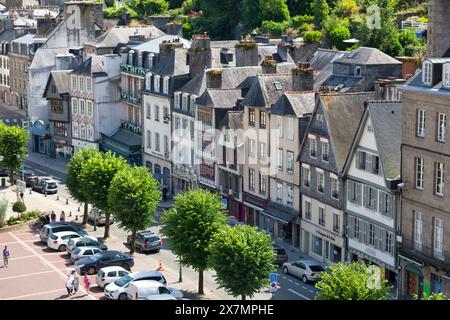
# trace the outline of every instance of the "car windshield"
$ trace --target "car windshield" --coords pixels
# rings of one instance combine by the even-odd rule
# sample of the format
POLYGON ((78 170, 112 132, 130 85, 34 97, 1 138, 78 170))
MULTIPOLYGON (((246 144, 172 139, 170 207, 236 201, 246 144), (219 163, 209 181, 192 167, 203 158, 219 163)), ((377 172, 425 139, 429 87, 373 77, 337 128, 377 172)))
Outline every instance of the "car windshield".
POLYGON ((48 188, 53 189, 57 188, 57 184, 54 182, 48 182, 47 185, 48 188))
POLYGON ((122 287, 124 286, 134 279, 134 277, 129 274, 126 275, 119 279, 114 282, 117 286, 122 287))
POLYGON ((319 272, 324 271, 324 268, 322 266, 318 265, 310 265, 309 268, 314 272, 319 272))
POLYGON ((150 237, 146 239, 146 242, 154 242, 159 241, 159 237, 157 236, 152 236, 154 237, 150 237))

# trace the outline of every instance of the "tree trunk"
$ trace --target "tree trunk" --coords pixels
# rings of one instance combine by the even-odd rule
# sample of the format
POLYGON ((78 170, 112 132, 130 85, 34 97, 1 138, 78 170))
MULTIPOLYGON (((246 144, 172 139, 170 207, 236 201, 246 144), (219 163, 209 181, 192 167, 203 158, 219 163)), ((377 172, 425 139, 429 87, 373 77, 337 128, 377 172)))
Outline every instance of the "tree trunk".
POLYGON ((135 252, 136 233, 136 230, 133 229, 131 237, 130 251, 130 255, 133 255, 135 252))
POLYGON ((86 225, 87 224, 88 214, 88 204, 86 201, 84 204, 84 214, 83 218, 82 225, 86 225))
POLYGON ((13 185, 13 169, 11 168, 9 168, 10 172, 9 171, 10 184, 13 185))
POLYGON ((246 296, 245 295, 241 295, 241 299, 244 300, 246 300, 246 296))
POLYGON ((109 238, 110 230, 110 213, 106 211, 105 214, 105 221, 106 219, 105 223, 104 238, 105 239, 109 238))
POLYGON ((203 281, 203 269, 200 269, 199 271, 199 275, 198 290, 198 294, 202 295, 204 294, 203 281))

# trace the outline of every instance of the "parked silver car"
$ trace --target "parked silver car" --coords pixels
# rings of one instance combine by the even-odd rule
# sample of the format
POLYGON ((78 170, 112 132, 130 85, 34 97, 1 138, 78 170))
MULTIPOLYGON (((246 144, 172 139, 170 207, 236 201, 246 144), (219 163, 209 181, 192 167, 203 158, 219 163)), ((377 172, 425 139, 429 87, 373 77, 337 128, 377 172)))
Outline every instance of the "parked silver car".
POLYGON ((317 262, 312 260, 300 260, 292 262, 287 262, 282 265, 282 269, 285 274, 291 274, 301 279, 305 284, 309 281, 315 282, 320 280, 320 274, 325 271, 324 267, 317 262))
POLYGON ((70 256, 72 262, 78 261, 80 259, 92 256, 97 253, 101 252, 102 251, 101 249, 97 247, 92 247, 87 246, 83 247, 76 247, 72 252, 70 256))

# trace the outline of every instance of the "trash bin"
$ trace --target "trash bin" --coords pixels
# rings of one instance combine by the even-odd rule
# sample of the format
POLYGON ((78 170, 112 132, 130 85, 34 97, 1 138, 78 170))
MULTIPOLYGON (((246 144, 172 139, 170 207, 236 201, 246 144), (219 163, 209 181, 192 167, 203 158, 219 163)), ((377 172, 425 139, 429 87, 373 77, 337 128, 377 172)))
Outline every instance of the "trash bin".
POLYGON ((6 182, 5 183, 5 178, 2 178, 1 181, 1 186, 4 187, 6 182))

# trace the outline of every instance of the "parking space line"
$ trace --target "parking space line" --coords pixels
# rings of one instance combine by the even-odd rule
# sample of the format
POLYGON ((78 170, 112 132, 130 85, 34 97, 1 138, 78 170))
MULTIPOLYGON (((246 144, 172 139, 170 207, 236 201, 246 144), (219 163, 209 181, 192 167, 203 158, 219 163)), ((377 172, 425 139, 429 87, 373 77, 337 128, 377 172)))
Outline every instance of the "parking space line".
POLYGON ((36 293, 19 296, 17 296, 3 299, 6 300, 23 299, 23 298, 35 296, 45 294, 60 292, 67 292, 66 289, 55 289, 57 290, 53 290, 36 293))
POLYGON ((15 279, 18 278, 32 276, 42 274, 54 272, 53 270, 48 270, 46 271, 38 272, 26 274, 19 275, 7 277, 0 278, 0 281, 5 280, 15 279))
POLYGON ((290 282, 293 283, 294 281, 290 279, 286 279, 290 282))
POLYGON ((309 292, 314 293, 314 291, 310 289, 309 288, 309 292))
POLYGON ((308 290, 308 288, 307 287, 302 285, 302 287, 304 290, 308 290))
POLYGON ((305 296, 292 289, 288 289, 288 291, 301 297, 307 300, 312 300, 312 299, 305 296))
MULTIPOLYGON (((61 275, 63 279, 66 278, 66 274, 65 274, 57 268, 54 265, 47 261, 40 255, 35 251, 28 245, 19 238, 12 233, 10 231, 9 233, 13 238, 19 242, 35 255, 35 256, 39 258, 41 262, 42 262, 57 272, 61 275)), ((90 294, 87 296, 89 297, 93 300, 98 300, 90 294)))

